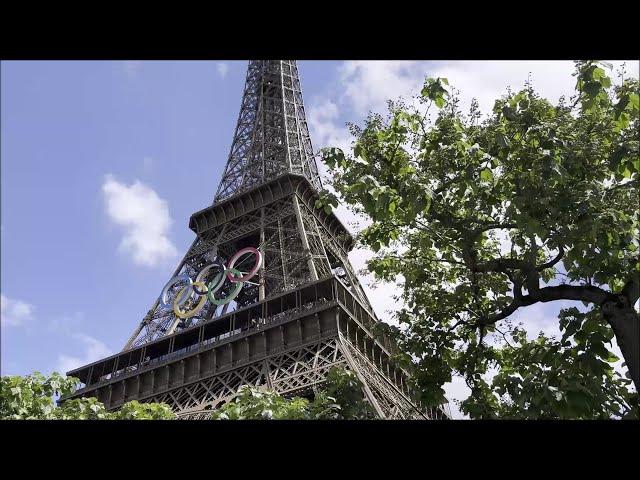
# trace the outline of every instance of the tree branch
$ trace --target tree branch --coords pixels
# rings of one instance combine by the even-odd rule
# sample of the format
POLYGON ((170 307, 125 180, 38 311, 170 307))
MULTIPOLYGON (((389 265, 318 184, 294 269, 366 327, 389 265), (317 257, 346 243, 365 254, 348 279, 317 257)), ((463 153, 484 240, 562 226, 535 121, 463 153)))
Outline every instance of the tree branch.
POLYGON ((533 264, 520 259, 504 258, 494 259, 486 261, 480 264, 475 264, 470 251, 466 254, 465 264, 470 268, 474 268, 478 272, 497 272, 506 273, 507 269, 516 270, 520 270, 527 273, 530 270, 537 272, 551 267, 559 262, 563 257, 565 252, 563 247, 559 245, 559 252, 557 256, 548 262, 535 267, 533 264))
POLYGON ((558 249, 559 251, 556 257, 551 260, 550 261, 536 267, 536 270, 541 271, 543 270, 551 267, 558 263, 563 257, 565 252, 563 247, 562 245, 558 245, 558 249))
POLYGON ((581 286, 567 285, 559 285, 542 288, 538 288, 535 292, 531 292, 527 295, 519 298, 514 298, 513 302, 500 312, 492 315, 488 318, 488 323, 494 323, 508 317, 521 307, 530 305, 540 302, 544 303, 559 300, 571 300, 582 301, 599 305, 612 296, 611 293, 594 286, 585 285, 581 286))
POLYGON ((637 273, 637 271, 632 271, 630 279, 626 283, 622 289, 621 294, 625 296, 629 303, 630 308, 631 306, 632 308, 640 296, 640 274, 637 273))
MULTIPOLYGON (((496 229, 514 229, 518 228, 518 225, 514 223, 505 223, 494 222, 485 224, 477 229, 473 230, 473 234, 477 235, 486 231, 496 229)), ((481 223, 479 220, 477 223, 481 223)))

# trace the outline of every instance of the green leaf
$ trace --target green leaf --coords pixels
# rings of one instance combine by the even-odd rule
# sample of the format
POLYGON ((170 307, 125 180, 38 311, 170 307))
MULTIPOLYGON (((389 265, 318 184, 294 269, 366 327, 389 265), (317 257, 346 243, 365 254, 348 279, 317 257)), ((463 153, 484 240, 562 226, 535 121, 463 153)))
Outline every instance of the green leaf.
POLYGON ((610 363, 614 363, 620 360, 616 355, 610 352, 609 351, 609 355, 605 358, 606 361, 610 363))
POLYGON ((502 111, 503 114, 508 120, 513 121, 518 119, 516 118, 518 118, 514 109, 510 107, 506 106, 505 106, 502 111))
POLYGON ((330 169, 334 169, 337 164, 343 164, 345 160, 344 154, 342 150, 334 147, 326 148, 321 150, 322 159, 327 165, 330 169))
POLYGON ((505 135, 501 133, 497 133, 496 136, 496 141, 500 147, 505 148, 509 146, 509 141, 508 139, 505 135))
POLYGON ((492 182, 494 177, 492 171, 488 168, 484 168, 480 173, 480 178, 485 181, 492 182))
POLYGON ((588 397, 585 393, 577 391, 567 391, 567 400, 569 405, 571 409, 579 415, 587 412, 590 408, 588 397))

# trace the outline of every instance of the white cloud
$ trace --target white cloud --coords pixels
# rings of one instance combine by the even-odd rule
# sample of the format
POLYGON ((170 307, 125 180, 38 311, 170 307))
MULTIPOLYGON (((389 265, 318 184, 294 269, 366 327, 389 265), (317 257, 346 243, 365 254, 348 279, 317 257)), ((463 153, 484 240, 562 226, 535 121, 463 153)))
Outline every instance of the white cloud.
POLYGON ((421 62, 413 61, 345 61, 340 69, 340 79, 344 87, 344 95, 348 103, 356 114, 360 116, 365 115, 370 111, 385 111, 387 99, 395 100, 399 97, 409 97, 416 94, 424 79, 424 70, 421 66, 421 62))
POLYGON ((17 326, 21 326, 34 318, 33 314, 35 307, 29 303, 19 300, 12 299, 7 297, 3 294, 0 294, 0 322, 2 327, 17 326))
MULTIPOLYGON (((369 111, 385 114, 387 110, 386 101, 401 98, 409 101, 419 92, 426 76, 448 78, 450 86, 459 91, 461 110, 467 113, 472 98, 476 98, 483 113, 489 113, 495 101, 507 92, 508 86, 515 90, 522 88, 529 77, 535 89, 552 102, 556 102, 563 94, 568 98, 574 92, 575 78, 571 75, 575 66, 572 61, 354 61, 345 61, 338 69, 338 88, 334 88, 326 97, 313 99, 309 109, 309 124, 314 142, 320 146, 336 146, 343 148, 351 144, 351 137, 344 124, 346 117, 339 112, 348 112, 348 117, 360 124, 369 111)), ((628 61, 626 65, 627 76, 638 77, 639 63, 628 61)), ((617 82, 617 71, 624 61, 609 61, 613 68, 606 72, 617 82)))
MULTIPOLYGON (((426 66, 424 73, 432 77, 443 77, 448 79, 450 85, 460 91, 460 106, 463 112, 467 112, 474 97, 478 100, 481 111, 486 114, 490 112, 496 99, 507 93, 507 86, 516 91, 524 87, 525 83, 530 76, 534 89, 554 104, 563 95, 568 99, 574 92, 576 78, 572 75, 574 67, 573 61, 447 61, 445 62, 428 62, 426 66)), ((627 62, 626 67, 628 74, 638 78, 638 62, 627 62)), ((608 75, 617 82, 616 70, 625 62, 619 61, 612 61, 613 70, 607 70, 608 75)))
MULTIPOLYGON (((328 146, 341 148, 343 151, 347 151, 351 141, 347 130, 338 123, 339 112, 336 103, 328 99, 325 99, 318 102, 312 102, 309 106, 307 115, 311 139, 313 139, 316 151, 328 146)), ((324 185, 329 188, 328 182, 329 178, 329 174, 325 164, 318 159, 317 163, 320 175, 324 185)))
MULTIPOLYGON (((349 152, 352 140, 346 125, 345 111, 361 120, 369 111, 385 112, 387 99, 396 99, 400 97, 409 97, 417 91, 424 78, 424 70, 420 67, 421 63, 414 61, 345 61, 339 68, 339 87, 335 90, 341 93, 332 97, 313 98, 308 107, 308 117, 310 133, 317 150, 327 146, 337 147, 349 152)), ((325 178, 327 174, 326 167, 319 161, 320 175, 325 178)))
POLYGON ((313 102, 308 109, 308 114, 310 134, 315 143, 322 147, 327 145, 336 146, 343 148, 343 143, 349 144, 350 140, 347 132, 337 124, 339 113, 338 108, 335 102, 329 99, 323 99, 318 102, 313 102))
POLYGON ((83 345, 83 353, 79 356, 73 356, 62 354, 58 356, 57 370, 63 374, 74 369, 112 355, 113 352, 102 342, 88 335, 80 333, 76 333, 71 336, 83 345))
MULTIPOLYGON (((111 355, 113 352, 102 342, 92 337, 82 333, 76 333, 72 331, 83 319, 85 315, 81 312, 77 312, 72 315, 66 315, 55 319, 46 324, 47 331, 72 338, 82 345, 82 353, 78 356, 74 356, 63 354, 58 355, 56 367, 61 374, 78 367, 111 355)), ((2 294, 0 296, 2 327, 15 326, 22 326, 34 318, 34 306, 23 301, 11 299, 2 294)), ((14 362, 8 362, 11 368, 16 369, 18 365, 14 362)))
POLYGON ((221 78, 225 78, 229 70, 229 65, 226 63, 217 63, 216 66, 217 72, 221 78))
POLYGON ((111 175, 107 175, 102 186, 102 190, 106 204, 106 212, 109 218, 116 224, 124 228, 124 236, 119 247, 121 251, 129 253, 135 264, 147 266, 154 266, 163 261, 173 259, 177 254, 177 249, 167 236, 171 221, 167 202, 159 197, 154 190, 138 181, 129 186, 119 182, 111 175))
MULTIPOLYGON (((406 61, 345 61, 338 71, 342 95, 339 100, 349 106, 358 117, 362 117, 370 111, 381 113, 386 112, 386 101, 401 98, 409 100, 419 92, 426 76, 448 78, 450 85, 460 92, 460 106, 464 112, 468 111, 472 98, 476 98, 482 111, 486 113, 490 112, 495 101, 507 92, 508 87, 517 90, 523 87, 526 81, 530 78, 535 89, 552 102, 557 102, 562 95, 568 97, 573 94, 576 80, 573 75, 574 65, 573 61, 436 61, 428 62, 406 61)), ((610 61, 612 68, 606 72, 617 82, 617 72, 624 62, 628 76, 638 77, 639 66, 637 62, 610 61)))

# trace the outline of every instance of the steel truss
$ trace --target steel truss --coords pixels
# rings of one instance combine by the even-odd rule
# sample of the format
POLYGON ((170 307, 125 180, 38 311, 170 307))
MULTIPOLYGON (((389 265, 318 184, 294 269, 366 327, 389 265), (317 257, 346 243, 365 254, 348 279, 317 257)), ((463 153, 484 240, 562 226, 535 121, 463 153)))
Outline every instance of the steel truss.
POLYGON ((321 189, 321 183, 314 157, 305 114, 296 62, 291 60, 254 60, 249 62, 242 104, 228 162, 215 198, 216 202, 250 189, 283 173, 290 172, 306 176, 317 189, 321 189))
MULTIPOLYGON (((347 251, 331 230, 331 226, 315 207, 314 189, 304 180, 299 180, 298 187, 288 195, 261 204, 252 210, 248 208, 239 215, 219 224, 212 224, 209 229, 201 231, 173 275, 187 273, 193 278, 199 269, 217 254, 226 259, 240 248, 249 244, 254 245, 263 253, 264 265, 260 273, 258 288, 244 290, 238 298, 238 306, 249 305, 267 297, 295 288, 307 282, 334 275, 338 276, 369 309, 373 313, 367 298, 347 257, 347 251)), ((157 299, 152 308, 140 324, 125 346, 125 350, 136 347, 226 313, 227 309, 207 304, 199 314, 185 322, 176 317, 170 309, 162 308, 157 299)))
POLYGON ((289 395, 300 392, 308 392, 323 382, 329 370, 333 367, 345 364, 346 360, 339 347, 337 339, 333 338, 309 344, 292 351, 282 353, 252 364, 185 387, 173 392, 169 392, 152 398, 151 401, 168 403, 181 418, 195 414, 199 415, 204 411, 210 410, 233 399, 242 385, 264 386, 283 395, 289 395))
POLYGON ((252 283, 245 283, 233 302, 220 307, 208 302, 197 314, 183 321, 157 299, 119 354, 71 372, 85 384, 72 397, 95 395, 111 410, 132 399, 169 403, 181 418, 206 418, 210 410, 233 398, 242 385, 266 386, 284 395, 310 395, 324 380, 329 369, 340 364, 356 372, 364 386, 364 395, 379 418, 442 418, 442 409, 426 410, 416 405, 406 381, 408 373, 395 365, 392 359, 395 346, 388 337, 374 338, 373 327, 378 320, 347 257, 355 241, 334 214, 315 207, 321 185, 308 131, 296 63, 290 60, 266 61, 249 61, 243 99, 229 158, 213 204, 191 216, 189 226, 198 235, 172 275, 187 274, 192 279, 214 257, 226 261, 241 248, 254 247, 262 253, 263 263, 252 283))
POLYGON ((363 396, 372 406, 377 418, 424 420, 443 416, 441 412, 434 409, 430 411, 419 408, 363 354, 342 335, 338 337, 306 345, 296 350, 271 357, 255 363, 188 386, 153 397, 148 401, 168 403, 181 419, 209 419, 211 410, 234 399, 242 386, 266 387, 284 396, 295 396, 306 395, 318 389, 325 380, 330 369, 339 366, 354 371, 364 385, 363 396))

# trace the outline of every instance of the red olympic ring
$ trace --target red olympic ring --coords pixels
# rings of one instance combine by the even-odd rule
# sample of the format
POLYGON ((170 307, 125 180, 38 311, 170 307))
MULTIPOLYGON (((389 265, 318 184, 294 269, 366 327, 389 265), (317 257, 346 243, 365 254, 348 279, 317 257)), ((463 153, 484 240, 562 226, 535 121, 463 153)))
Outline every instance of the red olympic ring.
POLYGON ((235 282, 243 282, 248 280, 252 278, 260 268, 262 264, 262 255, 259 250, 253 247, 247 247, 238 251, 229 261, 227 265, 228 272, 227 273, 227 277, 230 281, 235 282), (234 277, 230 270, 234 268, 235 263, 244 253, 254 253, 256 256, 256 261, 254 267, 248 272, 243 276, 239 278, 234 277))

